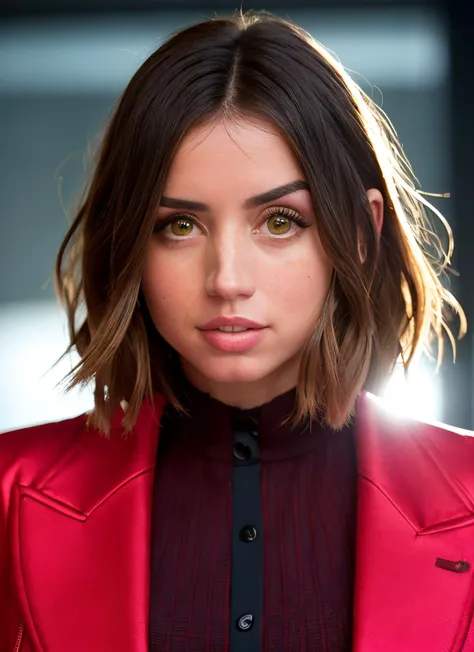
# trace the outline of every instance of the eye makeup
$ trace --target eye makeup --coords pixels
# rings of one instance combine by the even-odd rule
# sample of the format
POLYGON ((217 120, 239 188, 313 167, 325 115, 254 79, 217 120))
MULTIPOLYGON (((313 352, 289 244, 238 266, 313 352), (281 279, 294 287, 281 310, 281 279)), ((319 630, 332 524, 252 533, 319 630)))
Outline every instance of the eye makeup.
MULTIPOLYGON (((260 234, 269 239, 288 240, 291 238, 291 234, 295 235, 302 229, 306 229, 312 225, 312 222, 293 209, 286 207, 281 207, 273 206, 265 210, 264 215, 260 220, 259 226, 252 230, 252 234, 260 234), (268 226, 272 219, 275 222, 272 228, 285 228, 285 223, 289 224, 289 229, 274 233, 270 231, 268 226), (261 232, 262 225, 267 225, 267 232, 261 232), (278 218, 281 220, 278 225, 278 218)), ((189 227, 198 229, 202 234, 206 234, 206 229, 202 226, 194 215, 182 212, 184 213, 173 214, 161 219, 157 220, 153 230, 153 234, 157 235, 161 234, 169 240, 187 240, 198 235, 194 232, 177 234, 172 232, 173 226, 182 222, 184 228, 189 227)))

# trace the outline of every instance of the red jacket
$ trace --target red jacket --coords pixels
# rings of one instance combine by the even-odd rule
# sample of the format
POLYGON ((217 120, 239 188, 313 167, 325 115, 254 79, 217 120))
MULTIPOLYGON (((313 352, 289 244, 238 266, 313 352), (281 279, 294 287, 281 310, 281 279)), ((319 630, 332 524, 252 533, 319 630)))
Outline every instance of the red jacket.
MULTIPOLYGON (((147 652, 152 486, 160 417, 164 401, 158 396, 155 412, 144 403, 133 435, 122 438, 119 414, 108 440, 92 429, 85 429, 85 416, 0 435, 0 652, 106 652, 147 652)), ((358 404, 356 435, 359 474, 357 546, 354 606, 354 651, 359 652, 474 652, 474 439, 469 434, 388 415, 371 395, 363 394, 358 404)))

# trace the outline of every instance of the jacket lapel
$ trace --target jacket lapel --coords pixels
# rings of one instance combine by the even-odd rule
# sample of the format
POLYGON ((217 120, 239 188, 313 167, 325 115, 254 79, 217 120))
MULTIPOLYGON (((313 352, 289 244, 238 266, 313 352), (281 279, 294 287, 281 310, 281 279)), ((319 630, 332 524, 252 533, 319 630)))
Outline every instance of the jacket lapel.
POLYGON ((474 506, 473 499, 474 439, 434 425, 428 425, 407 419, 400 419, 386 413, 375 398, 365 394, 360 397, 357 418, 357 445, 359 470, 354 639, 354 651, 359 652, 392 652, 447 651, 474 650, 474 642, 465 647, 474 608, 474 506))
POLYGON ((126 438, 121 437, 120 414, 115 420, 109 440, 93 430, 86 430, 66 452, 53 470, 35 487, 19 486, 14 512, 14 570, 28 630, 37 649, 52 652, 102 652, 106 650, 126 650, 130 652, 146 652, 148 635, 149 572, 153 473, 163 401, 157 398, 155 406, 143 405, 134 433, 126 438))

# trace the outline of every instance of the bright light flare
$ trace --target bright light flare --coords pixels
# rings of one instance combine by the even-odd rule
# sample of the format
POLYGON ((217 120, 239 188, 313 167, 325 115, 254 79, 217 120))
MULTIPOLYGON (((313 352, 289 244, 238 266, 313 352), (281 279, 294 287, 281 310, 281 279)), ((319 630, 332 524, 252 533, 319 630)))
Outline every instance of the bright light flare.
POLYGON ((413 362, 406 378, 401 364, 397 366, 385 390, 381 395, 388 410, 396 415, 413 417, 422 420, 431 421, 441 421, 443 416, 443 406, 442 379, 439 373, 435 373, 434 364, 430 364, 426 361, 413 362))

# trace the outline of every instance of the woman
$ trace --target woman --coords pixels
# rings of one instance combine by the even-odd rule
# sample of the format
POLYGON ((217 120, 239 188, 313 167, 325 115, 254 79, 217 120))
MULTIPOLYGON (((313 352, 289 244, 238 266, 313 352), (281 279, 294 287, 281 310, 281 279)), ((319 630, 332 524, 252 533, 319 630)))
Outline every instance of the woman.
POLYGON ((416 190, 408 164, 387 121, 329 53, 294 25, 261 14, 207 21, 176 34, 149 57, 130 82, 110 120, 91 183, 58 255, 56 283, 69 318, 72 345, 82 354, 70 385, 95 382, 95 408, 90 415, 6 434, 0 438, 1 517, 0 626, 1 650, 63 652, 219 650, 405 652, 474 650, 472 615, 474 607, 474 442, 447 428, 387 416, 370 395, 388 376, 399 358, 406 367, 430 337, 441 344, 447 309, 463 312, 438 278, 450 258, 430 244, 424 210, 429 205, 416 190))

